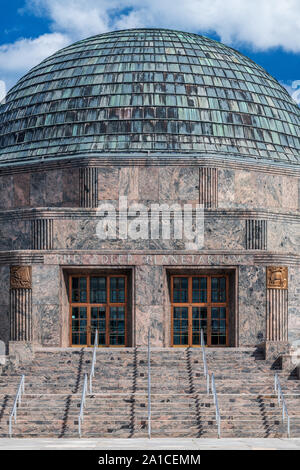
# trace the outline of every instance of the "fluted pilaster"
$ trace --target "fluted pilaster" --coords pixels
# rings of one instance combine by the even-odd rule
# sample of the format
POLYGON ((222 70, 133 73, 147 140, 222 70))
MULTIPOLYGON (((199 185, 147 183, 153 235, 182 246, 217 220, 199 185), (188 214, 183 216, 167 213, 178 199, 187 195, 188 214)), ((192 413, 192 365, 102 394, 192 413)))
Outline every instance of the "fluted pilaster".
POLYGON ((249 219, 245 221, 246 234, 245 239, 246 249, 253 250, 267 250, 267 220, 261 220, 249 219))
POLYGON ((32 293, 31 270, 31 266, 12 266, 10 274, 10 341, 32 341, 32 293))
POLYGON ((267 326, 266 337, 267 341, 288 341, 288 270, 284 267, 267 267, 267 326))
POLYGON ((33 250, 49 250, 53 249, 53 219, 36 219, 31 221, 31 245, 33 250))
POLYGON ((204 167, 199 169, 200 170, 199 177, 199 203, 203 205, 206 208, 216 208, 218 205, 218 172, 217 168, 212 168, 204 167))
POLYGON ((97 207, 98 203, 98 168, 92 167, 85 168, 80 168, 80 206, 90 208, 97 207))

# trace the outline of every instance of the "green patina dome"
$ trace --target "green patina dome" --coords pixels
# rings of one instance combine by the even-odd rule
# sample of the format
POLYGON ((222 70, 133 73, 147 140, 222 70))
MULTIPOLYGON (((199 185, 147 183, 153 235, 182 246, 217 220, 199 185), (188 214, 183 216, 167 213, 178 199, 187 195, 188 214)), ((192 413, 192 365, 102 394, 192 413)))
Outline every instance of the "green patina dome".
POLYGON ((199 35, 163 29, 137 29, 102 34, 76 43, 59 51, 31 70, 9 92, 5 103, 0 107, 0 163, 12 163, 77 155, 85 156, 117 153, 129 155, 154 154, 220 155, 226 157, 249 158, 299 164, 300 109, 281 85, 262 68, 240 53, 218 42, 199 35))

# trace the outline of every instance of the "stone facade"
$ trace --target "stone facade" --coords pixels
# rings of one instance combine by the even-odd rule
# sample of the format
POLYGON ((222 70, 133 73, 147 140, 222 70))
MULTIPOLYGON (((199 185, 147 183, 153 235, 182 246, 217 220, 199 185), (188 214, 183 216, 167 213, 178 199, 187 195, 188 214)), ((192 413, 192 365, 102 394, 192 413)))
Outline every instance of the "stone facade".
POLYGON ((6 210, 2 211, 0 267, 1 271, 1 338, 7 345, 9 340, 9 267, 17 264, 32 266, 32 332, 34 344, 45 346, 69 346, 69 309, 66 280, 69 269, 131 270, 130 346, 145 344, 149 325, 151 328, 153 345, 170 347, 170 309, 169 272, 199 272, 231 272, 233 305, 230 309, 231 346, 252 346, 268 340, 269 290, 267 286, 267 270, 271 265, 287 267, 288 287, 284 302, 284 338, 295 344, 299 344, 299 266, 300 220, 295 192, 298 182, 295 169, 247 165, 245 169, 227 161, 226 167, 215 161, 212 172, 203 171, 203 161, 185 163, 177 166, 154 165, 120 166, 101 166, 89 173, 81 171, 81 161, 73 161, 71 168, 62 164, 39 171, 39 165, 29 171, 25 166, 19 170, 7 168, 3 169, 2 181, 10 185, 10 196, 7 200, 7 185, 2 184, 1 202, 6 205, 6 210), (210 193, 204 217, 205 236, 203 249, 196 251, 185 250, 185 240, 112 240, 100 241, 96 235, 97 209, 92 207, 96 197, 98 203, 118 201, 119 196, 128 196, 128 200, 148 204, 154 203, 175 202, 196 204, 203 200, 203 180, 209 185, 212 180, 214 192, 210 193), (93 179, 90 188, 92 193, 83 205, 80 196, 83 175, 98 177, 97 185, 93 179), (270 179, 275 186, 270 189, 270 179))

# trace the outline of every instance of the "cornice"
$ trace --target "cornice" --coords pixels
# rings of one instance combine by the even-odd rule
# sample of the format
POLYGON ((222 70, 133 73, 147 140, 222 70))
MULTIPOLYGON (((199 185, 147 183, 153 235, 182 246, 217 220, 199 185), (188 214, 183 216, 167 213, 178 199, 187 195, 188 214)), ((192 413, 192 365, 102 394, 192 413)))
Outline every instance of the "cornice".
POLYGON ((138 154, 134 155, 122 154, 102 154, 85 156, 83 155, 38 161, 25 163, 7 164, 7 167, 3 162, 0 166, 0 176, 17 174, 30 172, 47 171, 58 169, 65 169, 85 167, 91 166, 100 168, 115 167, 167 167, 215 167, 227 169, 255 171, 264 173, 300 177, 300 166, 294 164, 275 162, 272 161, 268 162, 257 159, 244 157, 239 159, 222 155, 209 154, 201 155, 172 154, 168 155, 146 155, 138 154))
MULTIPOLYGON (((97 208, 60 208, 55 207, 53 208, 29 208, 10 210, 0 210, 0 220, 32 220, 41 218, 60 219, 92 219, 97 217, 97 208)), ((249 219, 261 219, 275 221, 282 221, 296 223, 300 223, 300 212, 277 212, 258 209, 256 210, 236 208, 237 209, 204 209, 204 218, 207 219, 220 218, 244 220, 249 219)), ((147 213, 148 218, 151 214, 150 209, 147 213)), ((134 216, 128 217, 128 219, 136 217, 134 216)), ((118 215, 118 211, 116 209, 116 215, 118 215)), ((152 211, 152 215, 157 213, 152 211)), ((106 203, 110 201, 102 201, 106 203)))
MULTIPOLYGON (((168 257, 183 256, 187 262, 188 257, 194 256, 196 260, 199 257, 219 257, 220 261, 223 257, 241 258, 240 265, 248 264, 261 265, 300 266, 300 255, 286 253, 271 252, 256 250, 206 250, 194 252, 190 252, 179 250, 155 250, 151 251, 123 250, 46 250, 42 251, 26 250, 17 250, 15 251, 0 251, 0 265, 6 265, 17 264, 21 265, 42 264, 53 264, 50 260, 54 257, 72 259, 72 257, 91 256, 105 256, 109 257, 122 256, 141 257, 146 260, 148 258, 162 255, 168 257), (249 260, 250 263, 245 262, 249 260)), ((186 262, 185 267, 189 267, 186 262)))

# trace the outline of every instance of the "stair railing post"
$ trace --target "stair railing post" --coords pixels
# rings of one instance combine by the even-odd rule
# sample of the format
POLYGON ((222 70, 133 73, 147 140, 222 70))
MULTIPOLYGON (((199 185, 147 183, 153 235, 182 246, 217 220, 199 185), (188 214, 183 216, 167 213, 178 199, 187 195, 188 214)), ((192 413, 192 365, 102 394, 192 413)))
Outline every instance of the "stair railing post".
POLYGON ((79 437, 81 437, 81 425, 83 421, 83 413, 86 399, 87 387, 88 377, 86 373, 85 372, 84 378, 83 389, 81 398, 80 411, 78 418, 78 429, 79 437))
POLYGON ((94 372, 96 361, 96 355, 98 344, 98 331, 96 328, 95 335, 93 351, 93 355, 92 360, 91 370, 89 378, 89 387, 90 395, 92 392, 92 380, 94 376, 94 372))
POLYGON ((11 413, 9 417, 9 436, 11 439, 12 435, 12 419, 14 419, 14 423, 16 423, 17 415, 17 408, 19 405, 20 407, 22 394, 24 394, 25 388, 25 375, 22 375, 21 378, 17 391, 11 413))
POLYGON ((151 439, 151 366, 150 362, 151 358, 150 345, 150 329, 149 327, 148 334, 148 438, 151 439))
POLYGON ((284 395, 282 391, 281 386, 278 375, 276 372, 275 377, 275 391, 277 390, 278 405, 280 406, 281 403, 282 409, 282 423, 284 423, 285 417, 287 420, 287 436, 290 437, 290 419, 287 408, 284 395))
POLYGON ((221 436, 221 419, 219 410, 218 401, 215 384, 214 373, 212 373, 211 376, 211 386, 215 408, 216 414, 216 419, 218 438, 222 437, 221 436))
POLYGON ((202 353, 203 363, 204 377, 206 378, 206 382, 207 394, 209 394, 209 389, 210 379, 208 371, 206 356, 205 346, 203 329, 202 328, 200 332, 201 344, 202 353))

